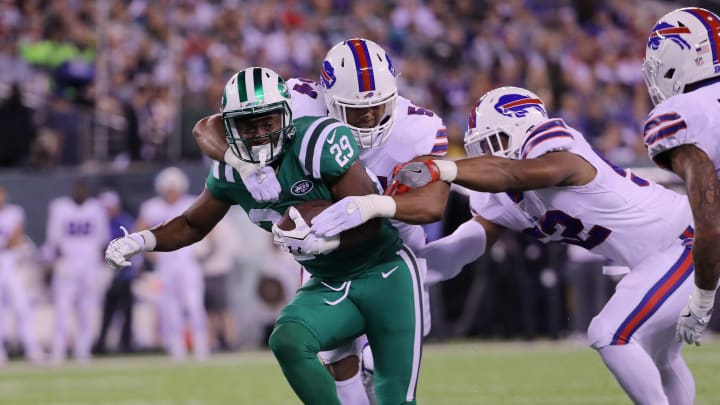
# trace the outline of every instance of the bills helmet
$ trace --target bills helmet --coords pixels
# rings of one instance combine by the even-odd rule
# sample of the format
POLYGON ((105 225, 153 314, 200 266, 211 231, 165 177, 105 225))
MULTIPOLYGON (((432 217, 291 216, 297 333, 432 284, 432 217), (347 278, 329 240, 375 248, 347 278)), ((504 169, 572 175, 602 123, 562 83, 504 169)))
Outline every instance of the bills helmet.
POLYGON ((295 134, 295 128, 292 122, 292 113, 290 107, 290 94, 284 80, 275 72, 269 69, 260 67, 252 67, 240 71, 235 74, 226 82, 221 102, 221 108, 223 123, 227 141, 231 149, 241 160, 251 163, 270 163, 276 160, 282 155, 284 147, 295 134), (252 137, 244 138, 238 132, 236 123, 246 119, 266 115, 275 112, 281 112, 282 125, 279 130, 252 137))
POLYGON ((387 138, 392 128, 394 121, 397 96, 397 86, 396 73, 391 60, 382 47, 368 39, 354 38, 339 43, 330 49, 322 65, 320 80, 324 90, 325 102, 330 116, 339 120, 347 125, 354 135, 361 148, 370 148, 382 144, 387 138), (374 107, 385 104, 385 114, 373 128, 361 128, 349 124, 347 120, 347 109, 374 107))
POLYGON ((651 99, 655 105, 674 95, 684 92, 686 85, 706 79, 720 76, 720 21, 717 15, 705 9, 694 7, 688 7, 675 10, 661 17, 654 26, 649 36, 642 71, 651 99))
POLYGON ((542 99, 528 90, 516 87, 501 87, 487 93, 478 100, 471 111, 464 139, 465 148, 469 157, 487 154, 496 156, 516 159, 530 129, 539 122, 549 119, 542 99))

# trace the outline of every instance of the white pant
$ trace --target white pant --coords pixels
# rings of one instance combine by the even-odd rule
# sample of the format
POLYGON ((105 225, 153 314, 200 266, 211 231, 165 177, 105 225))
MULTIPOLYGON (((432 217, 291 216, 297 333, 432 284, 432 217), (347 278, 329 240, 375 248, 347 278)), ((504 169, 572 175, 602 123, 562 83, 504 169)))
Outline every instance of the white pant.
MULTIPOLYGON (((31 358, 38 358, 41 354, 32 326, 32 313, 30 303, 25 288, 22 283, 16 272, 16 256, 14 252, 2 252, 0 255, 0 314, 6 313, 5 303, 12 305, 18 330, 26 355, 31 358)), ((4 334, 2 318, 0 318, 0 352, 3 351, 1 343, 4 337, 4 334)))
POLYGON ((689 248, 683 247, 679 240, 677 245, 672 246, 650 257, 634 267, 616 286, 616 291, 598 315, 594 317, 588 329, 588 344, 597 349, 609 345, 623 345, 632 340, 638 341, 651 355, 657 352, 670 350, 679 344, 675 338, 675 328, 678 316, 693 288, 692 256, 689 248))
POLYGON ((207 316, 204 306, 204 285, 202 273, 200 267, 193 263, 166 263, 156 269, 161 285, 161 290, 158 301, 162 337, 165 346, 171 356, 178 361, 184 359, 187 353, 184 336, 184 314, 187 314, 189 326, 192 336, 192 343, 194 355, 198 359, 203 359, 207 357, 209 352, 207 316))
POLYGON ((96 327, 97 310, 101 303, 101 297, 98 288, 98 283, 103 266, 99 263, 89 266, 85 263, 72 263, 61 260, 55 265, 52 281, 52 288, 54 307, 55 325, 53 333, 52 352, 52 358, 55 363, 64 360, 67 347, 67 340, 70 333, 69 323, 71 314, 75 313, 75 329, 73 353, 77 360, 89 360, 96 327))

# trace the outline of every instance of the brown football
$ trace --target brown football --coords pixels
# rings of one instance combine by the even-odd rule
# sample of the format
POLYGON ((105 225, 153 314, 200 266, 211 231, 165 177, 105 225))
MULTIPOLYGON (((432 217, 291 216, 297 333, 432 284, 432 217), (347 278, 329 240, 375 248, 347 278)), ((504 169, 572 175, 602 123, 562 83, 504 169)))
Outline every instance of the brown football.
MULTIPOLYGON (((368 239, 375 235, 379 229, 380 222, 377 220, 371 220, 364 224, 346 231, 341 234, 341 248, 351 246, 368 239)), ((332 205, 332 201, 324 200, 312 200, 294 206, 300 213, 307 224, 312 225, 312 219, 326 208, 332 205)), ((295 225, 289 215, 289 209, 287 209, 277 224, 280 229, 287 231, 294 229, 295 225)))
MULTIPOLYGON (((327 200, 311 200, 294 206, 299 212, 308 225, 312 225, 312 219, 323 210, 332 204, 332 202, 327 200)), ((279 228, 286 231, 292 230, 296 227, 289 215, 289 209, 287 209, 277 224, 279 228)))

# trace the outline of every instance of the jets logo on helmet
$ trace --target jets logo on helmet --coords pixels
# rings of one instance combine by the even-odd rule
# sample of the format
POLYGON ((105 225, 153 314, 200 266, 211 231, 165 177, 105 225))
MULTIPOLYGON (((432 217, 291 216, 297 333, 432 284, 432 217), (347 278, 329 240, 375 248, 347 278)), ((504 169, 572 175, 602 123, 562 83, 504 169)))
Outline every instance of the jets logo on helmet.
POLYGON ((649 38, 647 46, 653 49, 658 49, 662 40, 668 39, 677 44, 682 48, 690 49, 690 45, 684 40, 680 34, 690 34, 690 29, 686 27, 676 27, 666 22, 660 21, 654 28, 649 38))
POLYGON ((321 72, 321 83, 323 87, 327 89, 332 88, 336 81, 336 77, 334 73, 334 69, 332 65, 329 61, 325 60, 322 67, 321 72))
POLYGON ((500 97, 494 107, 496 111, 505 116, 521 118, 527 116, 529 109, 534 109, 546 115, 545 111, 542 105, 542 101, 538 98, 535 98, 519 94, 509 94, 500 97))

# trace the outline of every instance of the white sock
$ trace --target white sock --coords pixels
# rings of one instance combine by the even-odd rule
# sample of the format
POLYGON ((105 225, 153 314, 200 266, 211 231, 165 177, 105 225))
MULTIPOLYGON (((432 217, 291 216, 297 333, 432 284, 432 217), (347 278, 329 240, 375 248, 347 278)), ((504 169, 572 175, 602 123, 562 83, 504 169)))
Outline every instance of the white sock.
POLYGON ((346 380, 340 381, 335 381, 338 397, 342 405, 370 405, 365 390, 361 377, 361 373, 359 371, 356 375, 346 380))
POLYGON ((370 405, 377 405, 377 403, 374 386, 374 375, 363 375, 363 383, 368 400, 370 405))
POLYGON ((692 405, 695 400, 695 383, 691 372, 682 357, 678 355, 671 362, 659 367, 660 374, 662 379, 663 387, 665 393, 670 403, 674 405, 692 405))
POLYGON ((660 373, 656 365, 646 351, 638 343, 631 343, 620 346, 606 346, 598 350, 599 354, 622 388, 633 402, 637 405, 668 405, 669 403, 663 389, 660 373))

